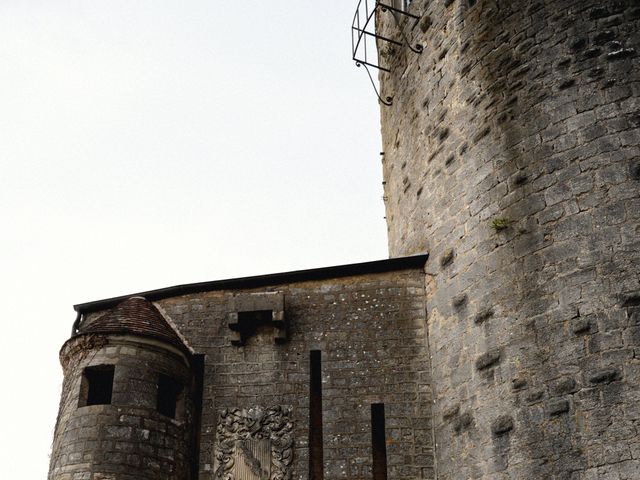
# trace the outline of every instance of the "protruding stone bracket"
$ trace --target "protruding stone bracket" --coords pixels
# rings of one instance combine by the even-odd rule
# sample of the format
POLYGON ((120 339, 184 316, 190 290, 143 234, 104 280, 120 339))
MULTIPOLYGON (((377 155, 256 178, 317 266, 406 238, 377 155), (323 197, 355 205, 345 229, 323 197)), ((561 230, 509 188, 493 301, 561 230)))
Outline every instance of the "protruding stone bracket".
POLYGON ((265 327, 270 325, 275 343, 284 343, 287 339, 287 327, 284 310, 284 294, 280 292, 268 292, 264 293, 245 293, 237 294, 231 297, 227 316, 228 326, 231 331, 231 344, 238 346, 245 345, 246 341, 265 327))

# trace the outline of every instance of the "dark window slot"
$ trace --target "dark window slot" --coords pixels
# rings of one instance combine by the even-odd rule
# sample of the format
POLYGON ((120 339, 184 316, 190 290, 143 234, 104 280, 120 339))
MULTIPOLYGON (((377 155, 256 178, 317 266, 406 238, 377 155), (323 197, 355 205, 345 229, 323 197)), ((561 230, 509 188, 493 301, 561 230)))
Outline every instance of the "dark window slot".
POLYGON ((171 418, 175 418, 182 401, 182 392, 183 388, 181 384, 172 378, 164 374, 160 374, 158 384, 157 409, 159 413, 171 418))
POLYGON ((99 365, 85 368, 81 382, 81 387, 79 403, 79 407, 97 405, 111 404, 113 387, 115 365, 99 365))
POLYGON ((387 480, 387 463, 386 446, 385 423, 385 411, 383 403, 371 404, 372 445, 373 467, 373 480, 387 480))
POLYGON ((200 455, 201 451, 200 447, 201 439, 200 440, 202 421, 202 407, 203 401, 205 356, 202 354, 193 354, 192 362, 195 380, 193 399, 194 404, 193 417, 192 439, 191 450, 191 480, 198 480, 199 476, 200 455))
POLYGON ((313 349, 310 353, 310 414, 309 437, 309 476, 310 480, 323 480, 323 436, 322 413, 322 385, 321 362, 321 351, 313 349))

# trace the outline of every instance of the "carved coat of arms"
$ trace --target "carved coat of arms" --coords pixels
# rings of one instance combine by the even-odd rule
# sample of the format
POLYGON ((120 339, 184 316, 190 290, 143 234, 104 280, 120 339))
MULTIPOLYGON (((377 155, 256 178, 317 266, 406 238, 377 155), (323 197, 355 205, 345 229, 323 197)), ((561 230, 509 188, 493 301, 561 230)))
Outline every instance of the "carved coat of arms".
POLYGON ((221 411, 217 428, 217 439, 215 453, 215 479, 228 480, 288 480, 292 478, 291 465, 293 457, 293 426, 290 419, 291 407, 274 406, 269 408, 257 407, 246 409, 226 409, 221 411))

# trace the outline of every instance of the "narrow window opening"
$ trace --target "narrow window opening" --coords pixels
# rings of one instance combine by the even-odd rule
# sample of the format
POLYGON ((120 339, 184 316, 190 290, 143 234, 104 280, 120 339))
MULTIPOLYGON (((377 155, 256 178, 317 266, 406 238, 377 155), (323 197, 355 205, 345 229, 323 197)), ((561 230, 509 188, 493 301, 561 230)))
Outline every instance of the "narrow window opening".
POLYGON ((387 480, 387 474, 386 438, 385 431, 385 411, 383 403, 376 403, 371 405, 372 444, 373 468, 373 480, 387 480))
MULTIPOLYGON (((202 409, 203 403, 204 376, 205 360, 205 354, 194 354, 192 361, 193 369, 195 380, 193 394, 193 425, 192 432, 191 453, 190 457, 191 461, 191 480, 197 480, 199 477, 199 471, 201 452, 202 409)), ((184 399, 185 394, 181 395, 184 399)))
POLYGON ((176 380, 164 374, 160 374, 158 384, 157 409, 158 412, 168 417, 176 419, 181 416, 184 401, 183 390, 183 386, 176 380))
POLYGON ((310 414, 309 437, 309 476, 310 480, 323 480, 323 446, 322 391, 321 356, 321 350, 312 350, 310 354, 310 414))
POLYGON ((80 397, 79 402, 79 407, 97 405, 111 404, 112 398, 113 384, 115 365, 100 365, 98 366, 88 367, 84 369, 81 381, 80 397))

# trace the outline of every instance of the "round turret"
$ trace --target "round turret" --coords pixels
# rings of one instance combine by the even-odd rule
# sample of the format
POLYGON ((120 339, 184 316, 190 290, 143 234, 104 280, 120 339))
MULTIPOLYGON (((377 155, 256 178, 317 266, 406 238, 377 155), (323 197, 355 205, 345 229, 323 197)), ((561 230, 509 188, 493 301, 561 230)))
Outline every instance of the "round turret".
POLYGON ((150 479, 185 480, 190 478, 190 454, 193 447, 194 407, 193 395, 195 387, 191 352, 179 335, 153 304, 140 297, 132 297, 105 314, 81 325, 79 329, 62 347, 60 357, 64 372, 64 381, 48 480, 86 479, 91 480, 131 480, 150 479))
POLYGON ((429 344, 432 356, 437 479, 640 478, 640 461, 634 450, 637 443, 640 293, 640 6, 637 1, 550 0, 417 0, 393 3, 419 18, 378 10, 378 33, 404 46, 379 40, 381 60, 389 71, 380 74, 382 98, 393 97, 393 105, 381 107, 386 211, 391 257, 428 252, 427 281, 429 344), (407 48, 402 30, 412 45, 421 44, 422 54, 407 48))

